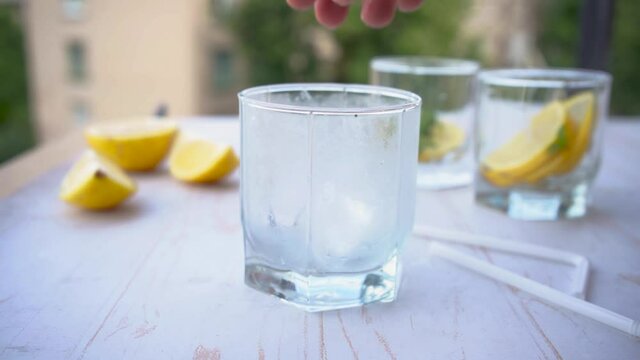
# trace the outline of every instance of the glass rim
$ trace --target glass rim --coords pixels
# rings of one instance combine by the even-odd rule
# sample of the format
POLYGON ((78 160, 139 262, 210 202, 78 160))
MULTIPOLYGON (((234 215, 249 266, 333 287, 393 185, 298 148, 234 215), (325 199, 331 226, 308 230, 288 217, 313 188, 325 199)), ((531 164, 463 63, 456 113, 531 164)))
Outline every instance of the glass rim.
POLYGON ((375 71, 380 72, 419 75, 472 75, 478 72, 480 66, 478 62, 467 59, 427 56, 379 56, 373 58, 370 62, 370 68, 375 71))
POLYGON ((237 94, 241 104, 248 104, 252 106, 266 110, 289 113, 305 114, 309 115, 313 114, 326 115, 370 115, 402 112, 420 106, 422 100, 420 96, 411 92, 394 88, 376 85, 354 84, 326 83, 284 83, 286 84, 266 85, 252 87, 245 89, 237 94), (310 106, 283 104, 257 99, 252 96, 274 92, 294 92, 296 91, 314 91, 337 92, 376 95, 386 96, 404 100, 404 103, 391 105, 380 105, 364 107, 346 107, 342 108, 336 107, 310 106))
POLYGON ((484 70, 479 73, 478 78, 479 82, 490 85, 494 85, 508 87, 528 87, 551 88, 593 87, 604 85, 608 85, 611 81, 611 75, 604 71, 586 69, 570 68, 516 68, 514 69, 496 69, 484 70))

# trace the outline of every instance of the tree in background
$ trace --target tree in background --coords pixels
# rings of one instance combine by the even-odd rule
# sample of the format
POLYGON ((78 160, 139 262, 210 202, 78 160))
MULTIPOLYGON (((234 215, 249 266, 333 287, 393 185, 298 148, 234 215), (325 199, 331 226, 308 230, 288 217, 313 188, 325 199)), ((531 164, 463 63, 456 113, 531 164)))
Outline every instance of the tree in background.
POLYGON ((612 44, 612 56, 609 62, 614 78, 612 95, 612 109, 616 114, 640 115, 640 19, 640 1, 634 0, 617 0, 616 4, 612 44))
POLYGON ((564 0, 560 1, 546 0, 544 5, 543 24, 538 38, 538 42, 544 54, 546 62, 551 66, 568 67, 572 67, 576 66, 576 54, 578 53, 579 31, 579 20, 580 6, 583 0, 564 0))
POLYGON ((242 2, 232 15, 230 25, 235 33, 240 46, 249 63, 249 81, 254 85, 295 81, 311 81, 316 80, 316 60, 308 35, 310 30, 315 27, 315 21, 311 13, 296 13, 283 1, 246 0, 242 2))
POLYGON ((339 62, 336 80, 346 82, 368 82, 368 63, 373 56, 386 55, 420 55, 477 58, 478 54, 476 44, 463 40, 459 33, 461 29, 460 25, 463 21, 469 8, 470 0, 449 0, 447 1, 428 1, 418 11, 411 13, 398 13, 392 24, 388 27, 378 30, 368 28, 364 26, 359 18, 360 8, 352 8, 345 24, 335 31, 335 36, 343 52, 339 62))
POLYGON ((238 7, 231 23, 241 47, 248 59, 250 68, 250 80, 252 84, 261 84, 294 81, 330 81, 368 83, 368 63, 372 57, 380 55, 419 55, 475 57, 477 53, 473 44, 462 42, 458 36, 459 26, 468 8, 469 0, 430 1, 416 12, 407 14, 399 13, 391 26, 381 30, 371 29, 363 25, 359 17, 360 10, 358 6, 353 6, 345 23, 338 29, 332 32, 317 25, 311 12, 295 12, 282 1, 246 0, 238 7))
POLYGON ((1 5, 0 10, 0 163, 31 147, 34 142, 31 126, 29 121, 27 81, 26 74, 26 61, 24 53, 23 34, 20 26, 18 8, 10 5, 1 5))
MULTIPOLYGON (((495 1, 466 0, 428 1, 416 12, 407 14, 399 13, 390 27, 380 30, 368 29, 359 19, 359 7, 353 7, 345 24, 335 31, 326 30, 316 24, 312 12, 299 12, 291 10, 284 1, 244 0, 236 10, 232 26, 249 63, 251 84, 261 84, 296 81, 332 81, 364 83, 368 82, 368 62, 372 57, 380 55, 424 55, 479 58, 483 37, 468 41, 469 35, 462 32, 472 6, 495 6, 495 1), (319 56, 332 42, 337 49, 333 55, 319 56)), ((610 70, 614 77, 611 109, 614 114, 640 115, 640 72, 637 67, 640 62, 640 34, 637 17, 640 12, 640 0, 617 0, 614 22, 612 55, 610 70)), ((541 13, 536 43, 540 50, 530 62, 504 63, 499 66, 545 65, 556 67, 576 67, 577 61, 581 0, 542 0, 541 13)), ((502 25, 503 31, 512 32, 512 28, 502 25)), ((482 58, 484 63, 490 58, 482 58)))
MULTIPOLYGON (((611 106, 612 113, 623 115, 640 115, 640 71, 638 67, 640 63, 640 28, 638 18, 640 11, 640 2, 636 0, 616 0, 615 9, 611 57, 609 61, 609 70, 614 77, 612 89, 611 106)), ((542 31, 539 36, 539 45, 545 56, 548 66, 565 67, 575 67, 577 63, 578 46, 580 35, 580 14, 581 0, 548 0, 545 2, 542 31)))

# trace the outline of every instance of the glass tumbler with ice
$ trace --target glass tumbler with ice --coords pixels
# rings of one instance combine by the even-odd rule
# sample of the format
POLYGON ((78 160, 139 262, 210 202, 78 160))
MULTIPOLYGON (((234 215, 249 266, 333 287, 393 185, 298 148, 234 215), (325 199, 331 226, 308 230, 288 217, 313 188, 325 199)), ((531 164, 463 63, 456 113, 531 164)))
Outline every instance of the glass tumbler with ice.
POLYGON ((245 247, 245 283, 251 287, 309 311, 319 311, 355 306, 377 301, 390 302, 396 297, 399 281, 399 251, 413 224, 420 110, 421 98, 410 92, 378 86, 331 84, 285 84, 250 88, 239 93, 242 140, 241 183, 241 205, 245 247))

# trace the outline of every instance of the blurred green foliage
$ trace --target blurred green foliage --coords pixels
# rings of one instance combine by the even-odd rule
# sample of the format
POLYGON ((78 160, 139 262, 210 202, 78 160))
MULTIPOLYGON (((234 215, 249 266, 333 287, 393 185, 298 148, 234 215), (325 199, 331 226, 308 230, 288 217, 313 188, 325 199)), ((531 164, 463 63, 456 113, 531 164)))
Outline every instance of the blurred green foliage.
MULTIPOLYGON (((479 44, 462 40, 459 35, 460 25, 470 7, 471 0, 430 1, 413 14, 398 13, 392 25, 382 30, 368 29, 359 19, 359 7, 353 7, 345 24, 329 34, 336 40, 342 53, 330 71, 325 69, 314 53, 313 41, 309 35, 317 26, 312 11, 300 12, 291 10, 284 1, 247 0, 235 11, 231 24, 250 63, 250 83, 261 84, 296 81, 330 81, 368 83, 368 61, 376 55, 425 55, 479 59, 479 44)), ((637 66, 640 62, 640 28, 638 18, 640 11, 640 0, 617 0, 614 23, 610 69, 614 77, 611 110, 614 114, 640 114, 640 74, 637 66)), ((577 63, 581 0, 544 0, 542 22, 538 43, 549 67, 575 67, 577 63)))
POLYGON ((580 23, 580 6, 583 0, 545 0, 543 6, 543 11, 541 31, 538 38, 538 45, 540 46, 546 60, 550 66, 569 67, 575 67, 578 50, 580 23))
MULTIPOLYGON (((640 21, 637 17, 640 13, 640 0, 616 0, 611 55, 609 63, 609 70, 613 76, 611 103, 611 112, 618 115, 640 115, 640 66, 640 21)), ((547 61, 549 66, 564 67, 576 67, 580 35, 580 12, 581 0, 545 0, 542 29, 539 39, 539 45, 547 61)))
POLYGON ((453 57, 477 58, 479 53, 476 44, 462 41, 459 33, 461 24, 470 4, 470 0, 449 0, 447 1, 430 1, 414 13, 397 13, 392 26, 378 30, 367 28, 360 19, 360 11, 358 7, 351 9, 349 16, 345 24, 335 31, 335 35, 344 53, 338 67, 337 81, 368 83, 368 61, 375 56, 384 55, 423 55, 453 57))
POLYGON ((330 81, 364 83, 368 82, 368 63, 371 58, 378 55, 411 54, 420 55, 477 57, 477 47, 470 43, 462 44, 458 36, 459 26, 468 8, 469 0, 433 1, 416 12, 408 14, 398 13, 392 26, 380 30, 370 29, 363 24, 359 17, 360 9, 357 5, 352 7, 345 24, 331 33, 342 52, 332 69, 323 69, 314 53, 312 33, 321 27, 315 21, 312 11, 300 12, 291 10, 283 0, 270 1, 258 0, 246 0, 236 11, 231 22, 240 44, 250 63, 250 83, 255 84, 262 84, 293 81, 330 81))
POLYGON ((243 2, 239 9, 232 14, 230 24, 237 36, 241 48, 249 62, 249 79, 252 84, 265 84, 292 81, 311 81, 318 80, 315 75, 317 63, 313 54, 312 44, 304 39, 308 36, 308 29, 314 22, 312 14, 306 13, 293 13, 290 7, 283 1, 248 0, 243 2))
POLYGON ((24 53, 23 37, 16 7, 6 6, 0 6, 0 163, 31 147, 34 143, 33 132, 29 121, 27 81, 26 74, 26 61, 24 53))
POLYGON ((616 5, 612 44, 612 55, 610 61, 610 68, 614 76, 612 96, 612 111, 617 114, 640 115, 640 0, 617 0, 616 5))

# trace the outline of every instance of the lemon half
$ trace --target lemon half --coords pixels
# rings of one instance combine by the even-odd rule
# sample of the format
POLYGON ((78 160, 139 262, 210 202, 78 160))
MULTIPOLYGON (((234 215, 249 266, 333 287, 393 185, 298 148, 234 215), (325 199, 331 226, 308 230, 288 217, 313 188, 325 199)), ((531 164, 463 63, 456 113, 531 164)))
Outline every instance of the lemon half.
POLYGON ((124 121, 92 125, 85 130, 85 137, 90 146, 99 154, 111 160, 126 170, 142 171, 154 169, 157 165, 167 154, 178 131, 177 125, 173 122, 163 120, 145 119, 136 119, 138 120, 124 121))
POLYGON ((202 139, 183 139, 178 142, 172 152, 169 159, 169 166, 171 174, 179 180, 190 182, 212 182, 221 179, 235 170, 239 164, 239 160, 232 147, 228 145, 218 144, 202 139))
POLYGON ((127 175, 114 164, 90 151, 87 151, 73 166, 65 177, 61 185, 60 198, 70 203, 83 208, 92 209, 108 209, 116 206, 125 200, 136 191, 136 184, 127 175))

